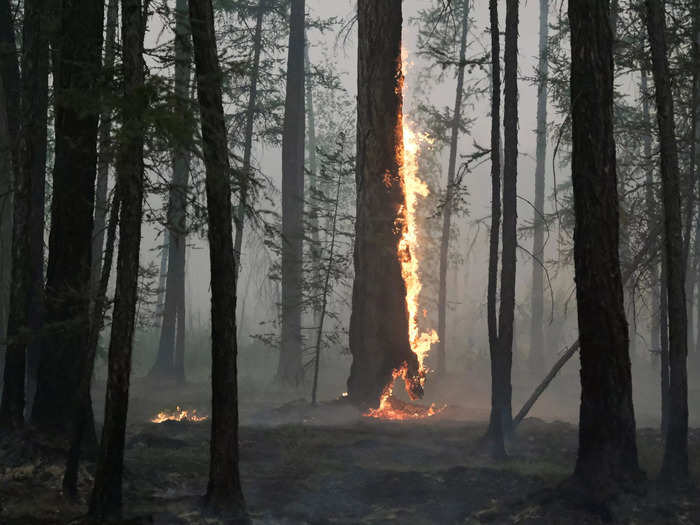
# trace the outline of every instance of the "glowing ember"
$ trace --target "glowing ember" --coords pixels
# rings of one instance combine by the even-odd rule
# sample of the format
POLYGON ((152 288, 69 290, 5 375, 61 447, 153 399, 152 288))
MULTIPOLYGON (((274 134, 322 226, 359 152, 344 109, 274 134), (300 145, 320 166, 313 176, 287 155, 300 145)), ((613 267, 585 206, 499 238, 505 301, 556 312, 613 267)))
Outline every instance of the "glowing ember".
MULTIPOLYGON (((416 354, 419 365, 418 380, 423 387, 428 369, 424 363, 432 345, 439 340, 436 331, 422 332, 418 325, 418 312, 422 312, 423 317, 427 317, 427 311, 419 308, 419 298, 422 287, 419 270, 420 264, 418 250, 419 244, 416 211, 419 197, 423 198, 429 195, 428 186, 418 177, 418 160, 421 144, 432 142, 426 134, 417 133, 407 119, 401 114, 403 137, 403 143, 400 152, 400 177, 405 196, 405 200, 395 224, 403 232, 398 247, 398 257, 401 263, 402 276, 406 286, 406 302, 409 323, 408 332, 411 349, 416 354)), ((403 378, 407 392, 414 398, 412 384, 416 379, 408 376, 406 363, 401 367, 394 370, 391 383, 384 389, 378 409, 369 409, 365 416, 386 419, 411 419, 429 417, 440 412, 445 408, 436 409, 435 405, 427 407, 402 402, 391 396, 395 379, 403 378)), ((404 49, 402 53, 402 73, 400 82, 405 92, 405 85, 403 78, 407 61, 407 54, 404 49)))
POLYGON ((207 416, 202 416, 198 415, 196 410, 182 410, 181 407, 177 406, 175 411, 160 411, 155 417, 151 419, 151 423, 162 423, 166 421, 189 422, 200 422, 208 419, 207 416))

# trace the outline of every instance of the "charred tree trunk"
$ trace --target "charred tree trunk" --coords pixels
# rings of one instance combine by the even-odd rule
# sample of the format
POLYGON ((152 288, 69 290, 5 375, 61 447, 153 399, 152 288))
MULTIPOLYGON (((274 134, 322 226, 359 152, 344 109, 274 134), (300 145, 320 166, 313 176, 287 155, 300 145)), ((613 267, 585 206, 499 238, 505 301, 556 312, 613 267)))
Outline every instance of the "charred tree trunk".
MULTIPOLYGON (((95 196, 94 229, 91 272, 92 296, 96 294, 100 283, 102 272, 102 261, 105 236, 107 210, 109 168, 112 160, 111 143, 112 117, 113 111, 112 104, 107 100, 102 99, 103 108, 100 118, 98 137, 99 153, 95 196)), ((119 4, 118 0, 109 0, 107 7, 107 12, 105 38, 105 47, 103 61, 103 76, 106 89, 112 85, 114 78, 114 69, 116 49, 116 35, 118 24, 119 4)), ((97 300, 93 296, 93 301, 97 300)))
POLYGON ((505 47, 504 57, 505 61, 504 81, 505 85, 504 118, 504 144, 502 258, 499 321, 498 345, 502 361, 502 367, 498 389, 502 391, 501 396, 502 404, 499 408, 502 415, 504 432, 509 435, 512 419, 511 400, 512 396, 511 377, 514 325, 517 234, 517 166, 518 144, 518 95, 517 84, 518 40, 518 22, 519 0, 507 0, 505 47))
POLYGON ((236 321, 236 259, 233 246, 230 171, 221 89, 222 75, 218 60, 211 0, 190 0, 190 16, 201 119, 204 159, 206 171, 206 188, 208 212, 208 231, 210 250, 212 305, 212 412, 209 480, 206 498, 208 505, 217 512, 238 517, 245 514, 245 505, 241 488, 238 463, 237 346, 236 321))
POLYGON ((13 226, 12 233, 10 290, 7 329, 7 338, 9 342, 4 352, 3 389, 0 405, 0 429, 18 429, 24 424, 26 334, 28 322, 28 300, 30 292, 30 275, 27 264, 29 249, 29 241, 30 181, 26 180, 26 172, 21 169, 22 161, 20 134, 20 80, 10 0, 0 0, 0 63, 2 80, 3 112, 3 120, 5 125, 0 132, 5 132, 5 144, 8 150, 0 152, 12 173, 9 182, 13 192, 12 206, 13 226))
POLYGON ((144 114, 146 107, 144 88, 145 65, 143 60, 144 16, 141 0, 122 0, 122 58, 124 74, 124 98, 126 102, 122 111, 123 124, 120 131, 117 167, 118 186, 120 205, 120 225, 115 298, 108 361, 108 374, 104 424, 89 512, 92 518, 102 519, 120 516, 122 503, 122 478, 131 363, 137 296, 144 183, 144 163, 143 158, 145 134, 144 114))
POLYGON ((22 98, 23 167, 24 177, 30 183, 29 197, 28 260, 23 264, 28 264, 30 274, 28 304, 28 327, 30 335, 27 348, 27 405, 30 410, 36 390, 36 382, 42 341, 41 337, 43 313, 44 261, 44 223, 48 104, 49 42, 52 8, 48 0, 27 0, 25 4, 23 27, 22 98))
POLYGON ((303 379, 303 344, 301 332, 303 243, 304 175, 305 102, 304 97, 304 54, 305 0, 291 0, 289 48, 287 66, 286 96, 282 150, 282 169, 283 173, 282 192, 282 328, 280 354, 276 379, 287 385, 298 385, 303 379))
POLYGON ((11 149, 6 110, 7 104, 3 84, 3 78, 0 74, 0 389, 4 383, 2 379, 4 372, 4 361, 6 350, 7 323, 9 314, 10 292, 11 285, 13 204, 13 185, 11 149))
POLYGON ((670 411, 669 368, 669 337, 668 298, 667 287, 668 277, 667 264, 666 260, 662 256, 661 269, 661 278, 658 286, 660 297, 659 303, 660 335, 660 381, 661 403, 661 431, 663 436, 667 435, 670 411))
POLYGON ((240 272, 240 266, 245 217, 247 212, 249 187, 252 176, 251 161, 254 129, 258 91, 258 85, 260 73, 260 59, 262 47, 262 27, 265 10, 265 0, 259 0, 253 44, 253 61, 250 79, 250 86, 246 116, 243 163, 238 206, 234 217, 236 228, 234 243, 235 257, 237 265, 236 270, 237 276, 240 272))
POLYGON ((547 151, 547 96, 548 62, 548 24, 549 0, 540 0, 538 83, 536 146, 535 191, 533 227, 533 248, 532 253, 534 257, 532 276, 531 321, 529 367, 531 372, 538 373, 544 366, 544 272, 543 266, 545 259, 544 249, 545 239, 545 222, 544 215, 545 193, 545 167, 547 151))
POLYGON ((664 0, 646 0, 647 24, 652 53, 652 59, 660 142, 662 187, 665 230, 665 257, 666 261, 669 329, 669 418, 661 476, 666 479, 675 481, 684 480, 688 477, 688 452, 687 447, 688 429, 687 378, 687 316, 685 294, 685 265, 682 228, 678 158, 675 130, 673 100, 671 90, 665 32, 664 0))
POLYGON ((613 39, 610 24, 608 0, 595 0, 588 2, 569 0, 568 10, 571 33, 571 68, 572 136, 573 142, 572 169, 575 215, 574 254, 581 361, 581 395, 578 454, 574 477, 591 496, 602 497, 618 489, 620 485, 637 479, 641 474, 638 466, 630 368, 628 328, 624 310, 623 287, 619 261, 619 216, 613 118, 613 39))
POLYGON ((451 221, 455 188, 456 166, 459 132, 461 127, 465 69, 466 65, 466 51, 469 22, 470 0, 462 0, 462 19, 459 61, 457 75, 457 84, 451 131, 447 184, 443 212, 443 220, 440 253, 438 315, 438 332, 439 340, 437 348, 437 365, 436 372, 441 375, 445 373, 446 353, 445 349, 446 341, 447 295, 447 277, 451 221))
POLYGON ((90 0, 72 0, 62 2, 56 39, 56 63, 54 69, 55 123, 55 156, 47 280, 46 284, 45 323, 48 334, 43 340, 39 366, 37 391, 31 418, 38 429, 64 436, 69 434, 72 409, 76 404, 80 373, 81 354, 87 346, 89 315, 94 199, 97 156, 98 108, 76 102, 76 95, 97 97, 96 90, 100 75, 104 4, 90 0))
POLYGON ((403 153, 401 44, 402 13, 400 0, 358 0, 358 134, 356 177, 357 193, 357 213, 355 227, 354 266, 355 270, 350 327, 350 348, 353 358, 348 384, 348 394, 352 402, 361 407, 377 407, 382 393, 392 379, 392 372, 406 365, 408 378, 418 374, 418 361, 411 349, 408 334, 408 312, 406 306, 406 289, 397 252, 402 231, 394 226, 406 201, 400 173, 403 153))
POLYGON ((499 256, 499 241, 501 218, 501 188, 500 121, 501 88, 500 67, 500 38, 497 0, 489 0, 491 48, 491 180, 492 185, 490 238, 487 297, 487 317, 491 370, 491 412, 488 433, 493 455, 497 457, 505 457, 503 420, 500 416, 503 404, 501 384, 502 357, 499 351, 498 339, 497 299, 499 256))
MULTIPOLYGON (((161 379, 172 378, 180 385, 185 383, 184 356, 184 343, 185 331, 184 320, 185 298, 185 263, 187 230, 186 217, 188 182, 189 177, 188 156, 190 137, 176 138, 173 154, 173 174, 168 206, 168 250, 165 298, 157 359, 149 374, 151 378, 161 379)), ((176 112, 178 116, 187 115, 190 78, 190 34, 187 4, 187 0, 177 0, 175 12, 175 84, 176 112)))

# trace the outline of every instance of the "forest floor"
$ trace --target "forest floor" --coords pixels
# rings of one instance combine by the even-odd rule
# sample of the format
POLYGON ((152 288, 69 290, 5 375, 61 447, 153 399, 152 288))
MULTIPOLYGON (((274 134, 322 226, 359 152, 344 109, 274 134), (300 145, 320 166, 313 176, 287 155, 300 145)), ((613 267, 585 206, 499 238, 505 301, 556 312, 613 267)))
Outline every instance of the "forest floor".
MULTIPOLYGON (((478 446, 487 426, 484 418, 453 405, 437 416, 419 421, 382 421, 366 418, 343 402, 325 403, 313 409, 300 400, 275 408, 269 403, 243 404, 240 443, 242 483, 253 524, 383 523, 438 524, 465 523, 599 523, 606 519, 624 523, 700 523, 700 491, 696 488, 670 491, 649 480, 637 494, 619 498, 604 512, 559 498, 557 488, 573 470, 577 445, 577 428, 567 423, 527 419, 519 427, 506 461, 495 462, 478 446)), ((125 523, 190 524, 215 522, 202 519, 197 506, 207 482, 209 423, 169 422, 157 424, 149 421, 164 405, 167 392, 136 391, 130 406, 124 481, 125 523)), ((70 503, 60 494, 63 454, 50 443, 22 440, 0 440, 0 524, 82 523, 95 466, 89 463, 81 470, 80 503, 70 503)), ((639 460, 651 481, 657 475, 663 448, 658 430, 640 429, 638 433, 639 460)), ((690 430, 690 454, 694 479, 700 479, 700 430, 690 430)), ((184 407, 206 414, 204 387, 181 396, 184 407)))

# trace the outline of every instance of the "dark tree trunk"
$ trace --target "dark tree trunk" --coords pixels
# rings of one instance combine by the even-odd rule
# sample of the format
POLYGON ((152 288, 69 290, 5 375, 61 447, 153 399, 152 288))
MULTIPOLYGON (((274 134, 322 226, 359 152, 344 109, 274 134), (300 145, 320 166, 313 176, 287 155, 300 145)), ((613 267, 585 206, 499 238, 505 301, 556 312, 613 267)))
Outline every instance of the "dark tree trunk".
POLYGON ((497 388, 502 391, 500 396, 502 403, 499 408, 502 415, 504 432, 509 435, 512 418, 511 400, 512 396, 511 377, 514 325, 517 234, 517 166, 518 144, 518 95, 517 84, 518 40, 518 22, 519 0, 507 0, 504 64, 505 99, 504 104, 504 144, 502 258, 498 339, 498 344, 502 368, 497 388))
POLYGON ((466 63, 466 53, 470 6, 469 0, 464 0, 461 7, 463 11, 462 16, 459 63, 457 74, 457 84, 451 132, 447 183, 443 213, 443 220, 440 253, 438 315, 438 333, 439 339, 437 349, 437 363, 436 372, 441 375, 445 373, 446 345, 447 289, 447 277, 451 221, 455 188, 456 166, 459 133, 461 126, 462 114, 462 105, 464 86, 464 78, 466 63))
POLYGON ((108 374, 104 424, 89 512, 92 517, 102 519, 120 516, 122 504, 122 478, 132 352, 137 296, 144 183, 144 165, 143 156, 145 132, 144 116, 146 105, 144 90, 143 33, 143 13, 141 0, 122 0, 122 57, 124 76, 124 98, 127 102, 122 111, 122 128, 120 132, 117 166, 118 187, 120 204, 120 224, 115 297, 108 360, 108 374))
POLYGON ((12 257, 13 191, 12 161, 6 109, 7 103, 3 86, 3 79, 0 74, 0 389, 3 384, 4 362, 6 347, 6 334, 10 297, 12 257))
POLYGON ((535 190, 533 228, 533 246, 532 253, 534 257, 532 276, 531 319, 529 366, 531 372, 537 374, 544 368, 544 273, 543 265, 545 260, 544 247, 546 226, 544 216, 545 192, 545 167, 547 151, 547 118, 548 38, 549 28, 548 24, 549 0, 540 0, 539 41, 537 119, 536 136, 537 140, 536 147, 535 190))
POLYGON ((88 344, 82 365, 79 395, 79 403, 76 407, 73 422, 73 431, 63 479, 63 492, 73 498, 77 498, 77 490, 78 472, 81 450, 86 435, 85 431, 92 422, 90 391, 95 359, 99 342, 100 333, 102 329, 107 302, 106 294, 111 272, 120 205, 119 187, 115 187, 108 225, 104 263, 98 286, 94 290, 94 298, 88 344))
POLYGON ((19 428, 24 424, 26 334, 28 322, 28 301, 30 290, 30 276, 28 265, 29 243, 30 181, 26 179, 26 173, 22 168, 22 158, 20 134, 20 82, 10 1, 2 0, 0 4, 0 63, 2 79, 3 116, 6 145, 10 150, 0 152, 6 160, 6 165, 12 169, 11 186, 13 190, 12 209, 13 221, 9 312, 7 326, 7 336, 9 343, 6 347, 4 355, 3 385, 2 400, 0 404, 0 428, 19 428))
MULTIPOLYGON (((103 99, 103 107, 100 119, 98 137, 99 151, 95 200, 93 245, 92 250, 91 283, 94 297, 100 284, 102 272, 102 261, 104 244, 107 210, 109 168, 112 160, 111 144, 112 138, 111 133, 113 108, 109 100, 103 99)), ((105 37, 105 46, 103 62, 103 75, 105 89, 112 85, 114 77, 114 68, 116 49, 116 35, 118 24, 119 0, 109 0, 107 7, 107 13, 105 37)))
POLYGON ((239 200, 235 215, 236 230, 235 234, 234 247, 237 265, 236 270, 238 276, 240 270, 241 253, 244 229, 245 217, 247 212, 249 187, 252 177, 251 162, 254 128, 258 91, 258 84, 260 73, 260 59, 262 47, 262 27, 265 10, 265 0, 259 0, 256 18, 256 23, 253 44, 253 60, 250 78, 250 85, 246 117, 244 141, 243 169, 240 184, 239 200))
POLYGON ((613 41, 610 24, 608 0, 594 0, 588 3, 570 0, 568 9, 571 34, 571 43, 572 159, 572 173, 575 214, 574 255, 581 356, 581 395, 578 454, 574 477, 592 496, 601 497, 618 489, 621 484, 638 479, 641 474, 638 466, 629 354, 629 338, 623 298, 623 286, 619 262, 619 216, 615 151, 613 131, 613 41))
POLYGON ((500 38, 497 0, 489 0, 491 48, 491 180, 492 185, 491 208, 491 218, 487 298, 487 318, 491 371, 491 412, 488 433, 493 455, 497 457, 505 457, 503 420, 500 416, 503 403, 503 390, 499 388, 502 383, 501 373, 503 369, 498 343, 497 298, 499 256, 499 241, 501 218, 501 193, 500 116, 501 94, 500 61, 500 38))
POLYGON ((304 94, 304 54, 305 0, 291 0, 289 48, 287 66, 286 95, 282 151, 282 328, 280 354, 276 379, 287 385, 298 385, 303 379, 303 344, 301 332, 302 290, 304 182, 305 105, 304 94))
POLYGON ((211 0, 190 0, 190 15, 201 119, 208 213, 208 231, 210 252, 212 303, 211 321, 212 325, 212 410, 209 481, 206 498, 208 504, 214 511, 238 517, 246 512, 238 466, 237 341, 236 324, 236 260, 233 246, 230 171, 221 89, 222 75, 218 60, 211 0))
MULTIPOLYGON (((403 159, 401 39, 402 15, 400 0, 358 0, 358 81, 357 164, 356 168, 357 210, 355 229, 354 264, 355 271, 350 326, 350 348, 353 358, 348 384, 348 393, 352 402, 361 407, 377 407, 384 388, 392 381, 392 372, 406 365, 408 378, 418 375, 418 361, 411 349, 408 334, 408 312, 406 306, 406 287, 402 276, 398 250, 401 232, 395 225, 405 203, 400 170, 403 159)), ((417 389, 413 395, 421 395, 417 389)))
POLYGON ((662 435, 666 436, 668 429, 670 407, 669 372, 669 336, 668 301, 667 284, 668 280, 667 263, 664 257, 661 263, 661 278, 658 286, 660 298, 659 302, 660 336, 660 381, 661 403, 661 429, 662 435))
POLYGON ((54 67, 55 126, 55 155, 45 310, 45 323, 47 335, 43 340, 39 366, 37 391, 31 418, 39 429, 62 436, 69 434, 72 409, 76 404, 80 373, 81 354, 87 346, 87 335, 89 324, 89 308, 94 201, 97 153, 98 106, 85 105, 85 97, 96 97, 100 74, 104 4, 91 0, 62 1, 56 38, 56 63, 54 67))
POLYGON ((653 75, 655 87, 661 158, 661 171, 665 233, 665 255, 666 259, 669 331, 669 418, 661 476, 666 479, 675 481, 687 479, 688 475, 688 453, 687 448, 688 428, 687 379, 687 317, 685 295, 685 264, 683 244, 678 157, 675 133, 674 112, 670 81, 665 32, 664 0, 646 0, 647 24, 652 53, 653 75))
MULTIPOLYGON (((165 298, 157 359, 149 375, 153 378, 173 378, 180 385, 185 383, 184 356, 184 345, 185 329, 184 322, 185 300, 185 264, 187 231, 186 220, 187 196, 189 174, 188 153, 191 147, 189 137, 182 140, 176 140, 173 156, 173 177, 170 189, 168 209, 168 243, 167 274, 165 288, 165 298)), ((175 14, 176 19, 175 32, 175 83, 176 111, 177 115, 187 115, 190 78, 190 36, 187 0, 177 0, 175 14)))
POLYGON ((29 286, 27 321, 30 335, 27 348, 27 404, 29 413, 34 398, 41 345, 41 336, 43 312, 44 263, 44 219, 47 142, 49 42, 52 9, 51 3, 46 0, 26 0, 25 5, 23 27, 22 97, 23 170, 25 179, 30 183, 29 197, 28 258, 29 286))

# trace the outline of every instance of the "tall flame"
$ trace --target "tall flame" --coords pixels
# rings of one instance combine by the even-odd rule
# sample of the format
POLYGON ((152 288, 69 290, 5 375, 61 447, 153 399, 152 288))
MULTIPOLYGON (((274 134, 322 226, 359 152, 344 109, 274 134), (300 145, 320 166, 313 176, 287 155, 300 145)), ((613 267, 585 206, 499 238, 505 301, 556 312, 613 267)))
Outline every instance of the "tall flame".
MULTIPOLYGON (((419 242, 416 210, 419 199, 429 196, 428 186, 418 177, 418 160, 421 144, 432 142, 427 134, 421 134, 415 131, 412 125, 404 115, 400 115, 403 135, 403 143, 398 153, 400 168, 399 172, 404 195, 404 202, 396 222, 402 233, 399 243, 397 256, 401 263, 402 276, 406 287, 406 303, 408 314, 408 332, 411 349, 416 355, 419 365, 419 375, 421 386, 425 381, 426 374, 429 370, 425 364, 425 360, 433 344, 440 340, 434 329, 427 332, 421 331, 418 324, 419 298, 422 288, 420 277, 419 242)), ((367 416, 386 419, 408 419, 426 417, 439 413, 443 409, 436 409, 434 404, 428 408, 415 407, 411 410, 406 409, 408 405, 399 403, 391 397, 394 381, 402 377, 410 394, 411 378, 407 377, 406 363, 403 366, 393 371, 391 383, 386 387, 381 397, 379 408, 367 411, 367 416)), ((402 52, 402 73, 400 79, 401 89, 405 95, 405 83, 403 79, 406 73, 407 53, 405 48, 402 52)))

